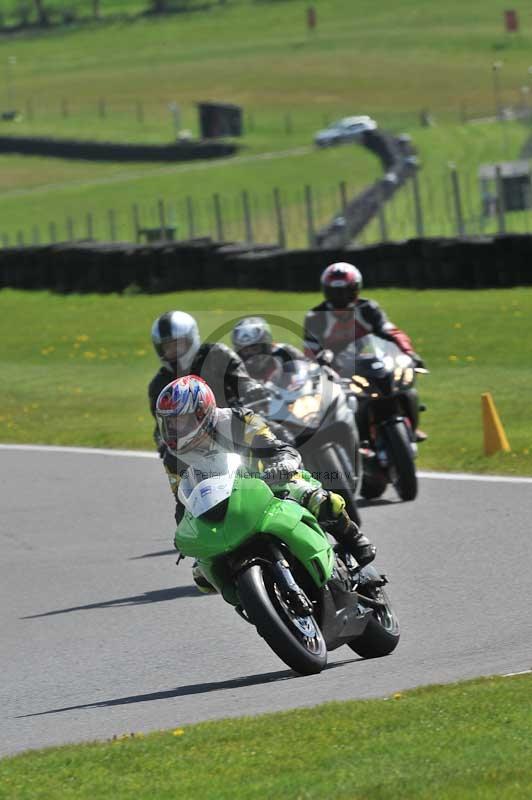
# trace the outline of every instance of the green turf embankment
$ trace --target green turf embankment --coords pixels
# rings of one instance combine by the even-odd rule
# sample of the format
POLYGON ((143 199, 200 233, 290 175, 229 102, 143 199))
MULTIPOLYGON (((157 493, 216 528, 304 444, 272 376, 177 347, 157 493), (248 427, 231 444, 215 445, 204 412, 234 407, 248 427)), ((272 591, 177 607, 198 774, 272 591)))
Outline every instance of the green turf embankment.
POLYGON ((37 751, 0 761, 0 797, 4 800, 166 800, 218 800, 278 798, 289 800, 362 800, 366 798, 384 800, 528 800, 532 794, 532 678, 530 674, 508 678, 493 678, 446 686, 437 686, 397 693, 385 699, 324 704, 315 708, 261 716, 182 726, 176 713, 176 728, 147 735, 130 733, 115 740, 37 751))
MULTIPOLYGON (((317 29, 310 35, 306 28, 307 0, 280 3, 233 0, 201 12, 57 29, 0 38, 0 57, 6 66, 6 93, 23 113, 20 122, 3 123, 2 133, 166 143, 176 136, 169 103, 179 104, 182 128, 197 133, 197 101, 212 99, 241 103, 245 111, 244 152, 254 154, 312 146, 313 134, 327 122, 347 114, 370 113, 383 128, 411 133, 421 153, 426 233, 447 234, 454 223, 451 218, 447 161, 455 161, 461 171, 464 213, 476 233, 480 196, 476 173, 479 162, 516 158, 530 130, 517 122, 482 126, 461 124, 465 117, 494 114, 492 61, 501 59, 500 103, 507 106, 525 102, 520 87, 527 85, 532 37, 532 10, 520 9, 520 33, 504 34, 500 4, 495 0, 420 4, 418 0, 405 0, 398 15, 396 3, 343 0, 319 0, 317 29), (438 127, 420 128, 420 109, 429 109, 438 127)), ((152 164, 122 166, 1 155, 0 234, 9 234, 12 243, 20 230, 29 241, 37 225, 41 241, 50 239, 48 224, 55 221, 59 238, 67 235, 67 216, 73 218, 76 238, 87 233, 86 214, 91 211, 94 235, 101 239, 109 236, 108 209, 116 210, 117 237, 132 237, 131 203, 141 205, 144 225, 157 224, 157 199, 165 198, 183 236, 188 222, 184 202, 188 195, 195 200, 197 233, 215 232, 211 194, 222 194, 228 238, 242 236, 240 192, 245 189, 254 195, 255 238, 273 242, 275 234, 272 188, 281 188, 291 246, 302 246, 306 235, 303 189, 307 183, 314 187, 316 224, 322 225, 340 210, 338 182, 345 179, 353 195, 381 172, 377 160, 352 146, 228 170, 214 165, 200 173, 154 174, 152 164)), ((412 234, 412 195, 408 191, 390 211, 388 224, 391 236, 412 234)), ((120 10, 139 11, 138 2, 120 3, 120 10)), ((523 231, 528 221, 520 219, 515 221, 523 231)))
MULTIPOLYGON (((319 294, 277 293, 246 290, 187 292, 162 295, 68 295, 3 290, 0 294, 0 366, 4 380, 0 413, 0 441, 124 448, 151 449, 152 422, 147 403, 147 385, 158 366, 149 338, 153 318, 171 308, 186 310, 197 317, 204 340, 226 339, 231 327, 241 316, 252 314, 275 314, 292 322, 302 322, 305 311, 321 299, 319 294)), ((519 288, 504 290, 456 291, 381 290, 364 293, 378 300, 394 322, 407 331, 432 372, 418 381, 421 398, 429 408, 420 421, 430 439, 420 447, 419 468, 440 470, 532 475, 532 439, 529 403, 531 388, 529 365, 532 361, 532 338, 527 334, 532 316, 532 288, 519 288), (483 455, 480 400, 481 393, 491 391, 513 451, 488 458, 483 455)), ((280 327, 274 328, 276 339, 297 342, 291 331, 280 327)))

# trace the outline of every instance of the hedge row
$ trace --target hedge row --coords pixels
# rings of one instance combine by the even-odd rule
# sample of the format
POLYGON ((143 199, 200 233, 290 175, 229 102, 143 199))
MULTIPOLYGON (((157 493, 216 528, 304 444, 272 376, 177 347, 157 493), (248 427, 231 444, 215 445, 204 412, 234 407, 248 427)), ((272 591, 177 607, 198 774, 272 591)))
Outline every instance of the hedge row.
POLYGON ((34 155, 63 158, 105 161, 145 161, 172 162, 221 157, 234 154, 238 150, 238 145, 224 142, 198 141, 184 141, 165 145, 103 142, 57 139, 42 137, 18 137, 2 136, 0 140, 0 153, 15 153, 23 155, 34 155))
POLYGON ((532 235, 507 235, 492 238, 448 239, 417 239, 395 243, 383 243, 365 248, 286 251, 273 247, 253 247, 243 244, 219 244, 207 239, 146 245, 123 243, 104 244, 85 242, 56 245, 0 249, 0 288, 47 289, 58 292, 121 292, 131 287, 142 292, 153 293, 191 289, 232 287, 296 291, 317 290, 321 272, 326 265, 335 261, 349 261, 359 265, 364 275, 365 285, 369 287, 454 288, 474 288, 525 285, 532 285, 532 235))

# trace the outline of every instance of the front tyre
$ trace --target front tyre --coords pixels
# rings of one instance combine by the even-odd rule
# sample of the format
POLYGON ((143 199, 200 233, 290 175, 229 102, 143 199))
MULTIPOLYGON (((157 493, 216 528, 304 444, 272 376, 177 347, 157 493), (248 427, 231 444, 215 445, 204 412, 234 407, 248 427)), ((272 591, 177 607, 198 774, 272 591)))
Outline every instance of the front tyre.
POLYGON ((301 617, 291 610, 282 597, 278 587, 267 565, 255 564, 244 570, 237 578, 238 591, 241 604, 260 634, 271 648, 287 665, 300 674, 307 675, 319 673, 327 664, 327 649, 322 633, 313 616, 301 617))
POLYGON ((401 500, 406 501, 414 500, 417 496, 418 484, 412 446, 406 425, 402 422, 392 425, 388 425, 385 430, 387 446, 390 462, 390 470, 392 481, 401 500))

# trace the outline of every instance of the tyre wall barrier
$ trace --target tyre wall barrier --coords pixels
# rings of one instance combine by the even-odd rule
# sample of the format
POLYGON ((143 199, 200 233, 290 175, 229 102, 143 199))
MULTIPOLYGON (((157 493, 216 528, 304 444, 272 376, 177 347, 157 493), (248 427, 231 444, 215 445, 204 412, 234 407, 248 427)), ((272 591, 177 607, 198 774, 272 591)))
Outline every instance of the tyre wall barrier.
POLYGON ((379 129, 365 132, 362 139, 362 144, 377 155, 380 160, 385 175, 369 186, 347 204, 345 209, 328 224, 316 233, 316 245, 321 248, 341 247, 358 235, 373 218, 379 213, 379 209, 399 190, 418 168, 417 160, 409 136, 394 136, 379 129))
POLYGON ((366 287, 461 288, 507 287, 532 284, 532 236, 516 234, 492 237, 451 239, 431 238, 377 244, 366 248, 296 250, 286 251, 273 246, 251 246, 243 243, 219 244, 207 238, 188 241, 147 244, 79 242, 64 244, 0 249, 0 288, 44 289, 62 293, 79 292, 107 293, 127 290, 149 293, 211 288, 255 288, 292 291, 318 291, 320 275, 325 266, 336 261, 349 261, 361 267, 366 287))
POLYGON ((164 145, 65 140, 41 137, 16 137, 2 136, 0 140, 0 153, 14 153, 24 155, 34 155, 72 159, 107 161, 146 161, 171 162, 215 158, 234 154, 239 149, 237 144, 223 142, 185 141, 164 145))

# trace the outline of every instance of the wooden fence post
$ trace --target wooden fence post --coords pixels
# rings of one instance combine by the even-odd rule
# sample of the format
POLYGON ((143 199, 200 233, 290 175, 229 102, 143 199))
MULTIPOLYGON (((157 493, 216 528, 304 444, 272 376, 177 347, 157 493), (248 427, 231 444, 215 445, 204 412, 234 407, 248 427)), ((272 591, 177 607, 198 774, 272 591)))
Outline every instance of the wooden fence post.
POLYGON ((116 218, 116 214, 114 209, 108 209, 108 216, 110 236, 110 241, 115 242, 117 238, 116 218))
POLYGON ((140 219, 139 210, 137 204, 133 204, 132 209, 133 225, 135 240, 138 244, 140 241, 140 219))
POLYGON ((251 209, 248 192, 245 189, 242 193, 242 200, 244 221, 245 233, 245 241, 252 244, 254 240, 252 222, 251 209))
POLYGON ((496 179, 497 208, 498 228, 498 233, 503 235, 506 231, 504 195, 503 189, 502 170, 500 165, 496 165, 495 173, 496 179))
POLYGON ((195 237, 195 220, 193 200, 191 196, 186 196, 186 204, 188 227, 188 234, 191 239, 195 237))
POLYGON ((167 237, 166 222, 165 205, 163 200, 159 198, 158 205, 158 213, 161 239, 165 241, 167 237))
POLYGON ((347 185, 345 181, 341 181, 339 185, 340 198, 341 208, 341 212, 344 219, 346 218, 348 201, 347 194, 347 185))
POLYGON ((88 212, 86 216, 86 221, 87 239, 91 240, 94 238, 93 221, 93 216, 91 212, 88 212))
POLYGON ((419 184, 417 171, 415 171, 412 176, 413 197, 414 201, 415 225, 417 237, 421 238, 424 234, 424 226, 419 184))
POLYGON ((222 212, 220 197, 218 193, 214 193, 213 198, 216 230, 217 239, 220 243, 224 241, 224 234, 222 212))
POLYGON ((388 241, 388 229, 385 210, 385 204, 386 200, 385 195, 384 188, 381 183, 379 187, 378 196, 378 211, 379 229, 380 233, 381 241, 385 242, 388 241))
POLYGON ((314 216, 312 189, 310 185, 305 185, 305 201, 306 211, 307 233, 308 243, 311 248, 315 247, 315 239, 314 216))
POLYGON ((451 182, 456 224, 456 231, 459 236, 463 236, 465 232, 461 198, 459 180, 455 163, 450 165, 450 172, 451 182))
POLYGON ((276 186, 273 191, 276 218, 278 235, 277 236, 278 244, 280 248, 285 249, 286 247, 286 234, 280 192, 276 186))

